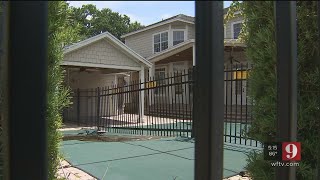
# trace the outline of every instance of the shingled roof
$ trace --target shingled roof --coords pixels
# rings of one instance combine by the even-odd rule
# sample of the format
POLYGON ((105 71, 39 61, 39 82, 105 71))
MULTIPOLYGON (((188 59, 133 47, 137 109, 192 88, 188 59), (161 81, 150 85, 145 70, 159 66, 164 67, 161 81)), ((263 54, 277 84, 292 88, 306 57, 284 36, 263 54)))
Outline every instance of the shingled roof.
MULTIPOLYGON (((122 38, 135 34, 139 32, 142 32, 151 28, 158 25, 168 23, 175 20, 185 21, 185 22, 193 24, 195 23, 195 17, 189 16, 183 14, 180 14, 176 15, 166 19, 160 21, 149 25, 144 27, 145 28, 139 29, 138 30, 122 35, 121 38, 122 38)), ((224 15, 228 12, 229 8, 224 8, 224 15)))

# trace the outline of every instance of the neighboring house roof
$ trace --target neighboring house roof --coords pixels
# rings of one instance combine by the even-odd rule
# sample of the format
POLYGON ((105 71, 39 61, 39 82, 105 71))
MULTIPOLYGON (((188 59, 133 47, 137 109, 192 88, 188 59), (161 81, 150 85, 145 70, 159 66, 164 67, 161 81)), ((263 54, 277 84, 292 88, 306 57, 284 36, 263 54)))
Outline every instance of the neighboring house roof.
POLYGON ((108 32, 105 32, 100 34, 84 40, 69 46, 65 47, 63 53, 66 54, 67 54, 74 51, 89 45, 103 39, 107 39, 110 42, 116 47, 117 47, 123 52, 138 62, 143 64, 147 66, 147 67, 151 67, 152 65, 150 62, 140 55, 127 46, 122 42, 118 39, 108 32))
POLYGON ((149 61, 154 62, 155 62, 162 59, 169 57, 173 55, 189 48, 192 47, 195 41, 194 39, 190 39, 183 42, 169 48, 153 55, 147 58, 149 61))
MULTIPOLYGON (((154 28, 159 27, 159 26, 174 22, 175 21, 180 21, 192 24, 196 23, 195 22, 195 18, 191 16, 189 16, 182 14, 178 14, 178 15, 168 18, 158 22, 154 23, 143 28, 123 35, 122 34, 121 38, 124 38, 132 35, 138 33, 154 28)), ((227 13, 229 9, 230 8, 224 8, 224 14, 228 14, 227 13)))

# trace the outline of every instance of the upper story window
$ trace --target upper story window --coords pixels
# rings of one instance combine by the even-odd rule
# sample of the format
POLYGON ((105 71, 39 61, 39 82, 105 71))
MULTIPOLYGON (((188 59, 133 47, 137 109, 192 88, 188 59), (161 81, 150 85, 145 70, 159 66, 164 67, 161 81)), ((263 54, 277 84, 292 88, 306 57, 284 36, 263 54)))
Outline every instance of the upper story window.
POLYGON ((161 32, 163 33, 156 34, 153 36, 154 40, 154 46, 153 44, 154 50, 154 52, 159 52, 164 50, 168 48, 168 32, 161 32))
POLYGON ((232 36, 233 34, 233 39, 238 39, 238 37, 240 33, 242 26, 242 22, 240 22, 232 24, 233 33, 232 36))
POLYGON ((184 31, 173 31, 173 46, 182 42, 184 42, 184 31))

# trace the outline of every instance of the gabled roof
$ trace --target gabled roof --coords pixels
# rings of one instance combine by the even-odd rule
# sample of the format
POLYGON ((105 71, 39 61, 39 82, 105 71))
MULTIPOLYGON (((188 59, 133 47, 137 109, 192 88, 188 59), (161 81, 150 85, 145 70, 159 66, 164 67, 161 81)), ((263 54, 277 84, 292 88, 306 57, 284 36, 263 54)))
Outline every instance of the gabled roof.
MULTIPOLYGON (((180 21, 192 24, 196 23, 195 22, 195 17, 189 16, 183 14, 179 14, 174 16, 163 20, 149 25, 141 29, 125 34, 120 37, 123 38, 124 38, 132 35, 138 33, 163 25, 176 21, 180 21)), ((228 13, 229 8, 224 8, 224 15, 228 13)))
POLYGON ((127 46, 122 42, 118 39, 108 32, 105 32, 100 34, 84 40, 66 47, 64 49, 63 53, 66 54, 70 53, 74 51, 89 45, 103 39, 105 39, 107 40, 120 50, 135 60, 139 63, 141 63, 147 66, 148 67, 152 67, 152 65, 150 62, 140 55, 127 46))
POLYGON ((194 24, 195 19, 193 18, 195 17, 185 15, 183 14, 179 14, 175 16, 174 16, 158 22, 154 23, 143 28, 126 34, 122 35, 121 38, 124 38, 132 35, 138 33, 154 28, 167 24, 177 21, 183 22, 191 24, 194 24))

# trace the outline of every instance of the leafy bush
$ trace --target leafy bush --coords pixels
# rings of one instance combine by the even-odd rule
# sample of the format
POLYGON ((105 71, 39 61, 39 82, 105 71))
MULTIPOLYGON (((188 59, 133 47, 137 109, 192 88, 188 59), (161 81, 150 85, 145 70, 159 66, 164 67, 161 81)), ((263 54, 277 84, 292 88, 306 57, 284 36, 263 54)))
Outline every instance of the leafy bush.
MULTIPOLYGON (((274 1, 244 1, 242 4, 234 0, 226 18, 234 18, 233 13, 238 10, 243 10, 240 15, 244 16, 245 23, 241 34, 242 40, 247 44, 246 54, 249 61, 255 65, 249 78, 250 83, 249 90, 249 95, 253 100, 255 104, 253 111, 254 121, 247 136, 262 142, 271 141, 275 141, 276 132, 277 88, 276 55, 274 1)), ((320 164, 320 123, 319 119, 320 115, 320 79, 319 46, 319 40, 317 24, 317 10, 315 1, 297 1, 298 49, 298 133, 298 139, 302 144, 302 160, 297 168, 297 179, 313 179, 320 164)), ((254 179, 274 179, 274 169, 269 162, 263 159, 263 155, 258 153, 253 153, 248 156, 247 169, 254 179)))
POLYGON ((78 38, 78 26, 69 18, 70 14, 70 10, 67 3, 63 1, 49 1, 48 4, 48 63, 48 77, 47 108, 46 118, 48 127, 47 126, 48 136, 48 159, 49 179, 56 179, 55 175, 57 170, 57 166, 59 162, 58 157, 60 156, 59 151, 59 144, 61 140, 61 136, 58 130, 62 124, 62 116, 61 116, 63 108, 70 104, 69 89, 62 84, 64 77, 64 71, 60 65, 63 58, 63 46, 68 44, 72 42, 76 42, 78 38), (71 23, 74 26, 70 26, 71 23))

